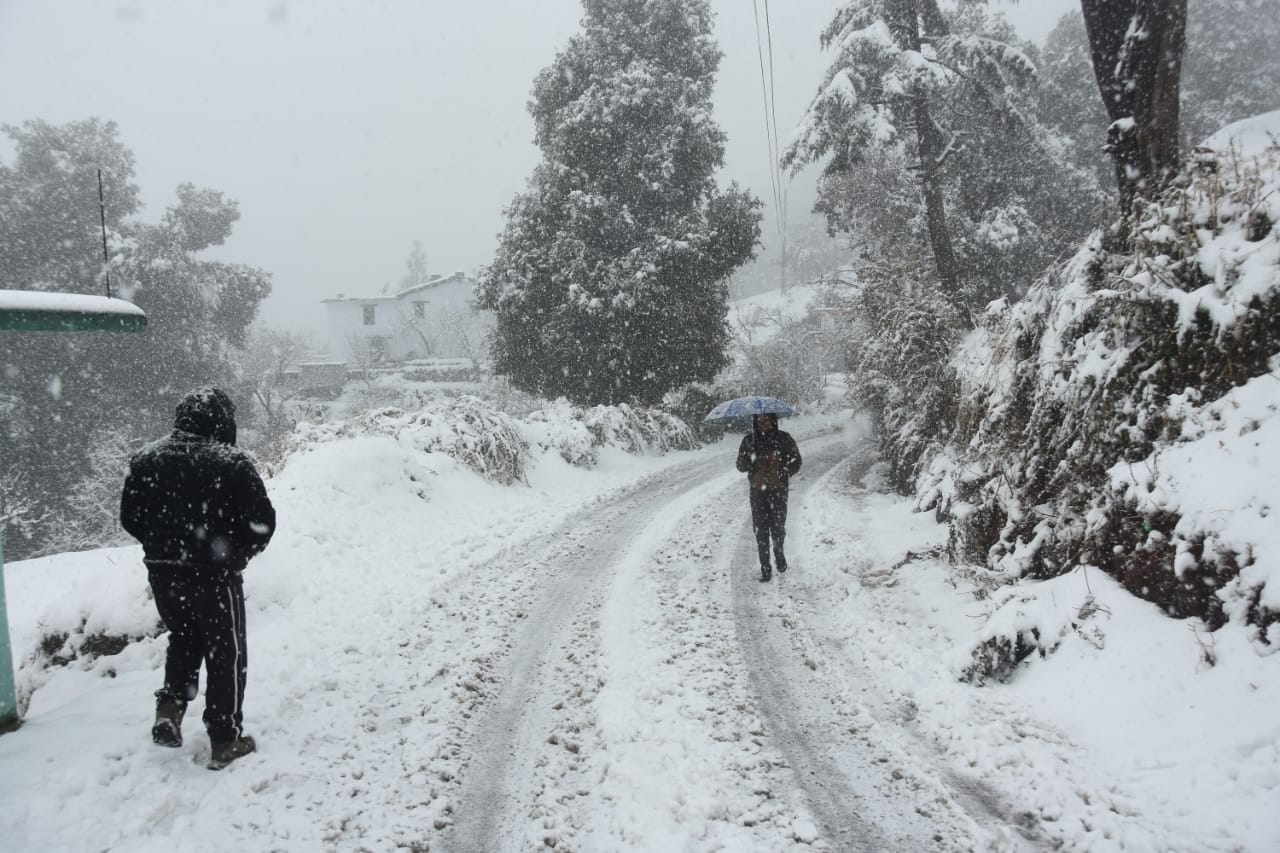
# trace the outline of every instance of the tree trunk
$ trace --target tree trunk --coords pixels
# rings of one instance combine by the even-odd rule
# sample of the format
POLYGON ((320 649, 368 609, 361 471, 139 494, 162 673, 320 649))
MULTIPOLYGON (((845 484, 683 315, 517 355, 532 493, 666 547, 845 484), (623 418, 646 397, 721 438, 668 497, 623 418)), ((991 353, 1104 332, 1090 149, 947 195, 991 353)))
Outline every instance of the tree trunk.
POLYGON ((1081 0, 1097 85, 1112 123, 1108 133, 1107 148, 1113 160, 1120 190, 1122 221, 1130 221, 1136 200, 1155 198, 1179 168, 1179 83, 1185 36, 1187 0, 1081 0))
MULTIPOLYGON (((958 308, 964 301, 960 292, 960 272, 946 220, 944 203, 939 172, 943 157, 944 145, 936 125, 932 120, 926 95, 921 90, 911 94, 911 104, 919 157, 922 195, 926 210, 926 218, 932 252, 943 291, 958 308)), ((920 51, 922 42, 920 28, 920 20, 916 0, 892 0, 888 6, 891 33, 898 46, 903 50, 920 51)))

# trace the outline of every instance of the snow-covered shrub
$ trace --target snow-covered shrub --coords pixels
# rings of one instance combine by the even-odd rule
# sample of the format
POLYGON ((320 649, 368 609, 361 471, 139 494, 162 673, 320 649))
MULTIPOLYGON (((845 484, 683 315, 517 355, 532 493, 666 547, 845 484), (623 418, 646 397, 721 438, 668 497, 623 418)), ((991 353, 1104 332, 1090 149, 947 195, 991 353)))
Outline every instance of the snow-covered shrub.
POLYGON ((968 663, 961 669, 960 679, 975 684, 983 684, 990 680, 1005 682, 1011 680, 1020 664, 1034 654, 1043 659, 1056 651, 1066 637, 1072 632, 1099 649, 1106 642, 1102 631, 1093 621, 1093 617, 1107 609, 1088 594, 1077 606, 1073 601, 1068 605, 1059 598, 1075 587, 1049 585, 1030 589, 1005 589, 992 599, 994 608, 979 631, 970 652, 968 663))
POLYGON ((689 449, 698 445, 693 431, 679 418, 662 410, 627 405, 584 407, 576 406, 562 398, 528 415, 525 420, 525 434, 531 442, 545 449, 555 449, 566 462, 583 467, 592 467, 598 462, 599 450, 604 447, 614 447, 633 454, 662 453, 676 449, 689 449))
POLYGON ((581 467, 593 467, 598 461, 598 449, 596 439, 583 420, 583 409, 574 406, 565 399, 561 398, 543 408, 529 414, 524 421, 534 429, 526 429, 525 436, 536 431, 536 437, 529 439, 545 449, 554 449, 566 463, 581 467))
POLYGON ((677 417, 659 409, 623 404, 612 406, 594 406, 584 411, 584 422, 597 444, 617 447, 634 454, 650 452, 664 453, 670 450, 691 449, 697 446, 697 440, 688 425, 677 417))
POLYGON ((319 424, 301 424, 290 438, 287 456, 311 444, 364 434, 388 435, 413 445, 422 452, 443 452, 487 479, 505 484, 524 480, 529 459, 528 448, 515 421, 507 415, 490 407, 476 397, 464 395, 450 401, 437 401, 412 412, 392 407, 376 409, 344 421, 319 424))
POLYGON ((119 525, 120 492, 128 467, 129 458, 139 443, 131 438, 128 431, 120 429, 104 429, 89 446, 83 474, 56 513, 57 521, 36 554, 44 555, 91 549, 116 544, 126 544, 132 541, 119 525))
POLYGON ((851 390, 855 403, 869 410, 875 422, 883 459, 887 462, 889 482, 898 490, 909 493, 921 468, 940 447, 940 438, 954 417, 956 390, 948 359, 960 335, 960 319, 948 300, 933 290, 883 305, 869 312, 870 335, 855 346, 856 368, 851 390))
POLYGON ((515 422, 506 414, 493 410, 476 397, 465 395, 456 399, 445 412, 453 432, 452 442, 445 445, 445 451, 452 457, 488 479, 505 484, 525 479, 528 448, 515 422))
POLYGON ((724 384, 690 383, 666 394, 661 407, 688 425, 696 440, 702 442, 717 440, 724 434, 725 426, 704 424, 703 419, 715 406, 724 401, 743 394, 739 388, 724 384))
MULTIPOLYGON (((1080 565, 1099 565, 1135 594, 1154 601, 1172 616, 1198 616, 1215 628, 1229 617, 1250 622, 1268 644, 1280 642, 1280 581, 1280 541, 1267 517, 1280 498, 1280 468, 1266 440, 1280 433, 1280 389, 1274 376, 1280 357, 1280 148, 1257 130, 1246 151, 1210 145, 1137 224, 1132 255, 1109 255, 1095 236, 1067 265, 1033 287, 1024 300, 995 310, 965 341, 953 363, 962 387, 950 449, 922 469, 917 492, 953 518, 952 557, 985 562, 997 578, 1053 577, 1080 565)), ((1263 124, 1280 130, 1280 113, 1272 113, 1263 124)), ((1223 138, 1242 139, 1243 127, 1223 138)))

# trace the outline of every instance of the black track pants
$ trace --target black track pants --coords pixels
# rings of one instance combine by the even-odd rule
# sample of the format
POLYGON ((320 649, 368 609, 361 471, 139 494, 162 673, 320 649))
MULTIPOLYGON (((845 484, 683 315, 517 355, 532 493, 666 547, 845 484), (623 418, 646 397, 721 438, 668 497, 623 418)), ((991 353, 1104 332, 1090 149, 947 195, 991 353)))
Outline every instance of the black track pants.
POLYGON ((761 567, 770 565, 770 540, 772 537, 773 555, 779 568, 787 566, 784 551, 785 530, 788 496, 786 488, 767 490, 750 488, 750 504, 753 528, 757 543, 761 567))
POLYGON ((234 740, 242 735, 244 685, 247 669, 247 654, 243 584, 238 573, 213 579, 176 571, 150 571, 150 582, 158 612, 169 631, 169 644, 166 658, 164 687, 158 695, 186 703, 197 695, 201 662, 205 664, 207 672, 206 705, 203 719, 211 741, 218 743, 234 740))

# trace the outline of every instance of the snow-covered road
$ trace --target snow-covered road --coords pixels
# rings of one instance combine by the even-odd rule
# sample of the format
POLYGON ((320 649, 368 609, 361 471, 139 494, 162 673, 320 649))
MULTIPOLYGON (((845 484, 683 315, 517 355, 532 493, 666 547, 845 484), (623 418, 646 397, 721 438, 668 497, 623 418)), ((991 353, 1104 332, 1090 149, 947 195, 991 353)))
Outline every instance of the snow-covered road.
MULTIPOLYGON (((459 748, 476 758, 460 769, 451 798, 457 803, 443 849, 473 851, 541 849, 791 849, 809 846, 839 850, 971 849, 971 822, 953 795, 918 780, 940 777, 931 767, 905 771, 900 755, 890 760, 874 741, 875 714, 857 702, 835 668, 817 669, 785 574, 769 585, 759 583, 742 479, 718 458, 659 474, 563 525, 496 570, 537 579, 501 603, 485 601, 510 629, 497 638, 501 662, 486 654, 485 698, 459 748)), ((791 498, 796 504, 838 464, 843 477, 865 474, 867 453, 850 469, 847 436, 806 439, 806 466, 791 498)))
POLYGON ((220 773, 209 773, 198 698, 189 709, 183 748, 158 749, 147 736, 166 640, 143 637, 116 653, 46 667, 37 652, 97 636, 137 636, 155 626, 137 547, 69 554, 5 566, 20 687, 30 699, 23 727, 0 740, 0 849, 16 851, 495 851, 1062 850, 1219 851, 1267 848, 1280 834, 1272 806, 1280 775, 1271 711, 1280 696, 1280 680, 1262 677, 1244 632, 1218 631, 1213 669, 1198 665, 1204 641, 1097 573, 1067 575, 1004 600, 1060 629, 1060 649, 1049 659, 1028 660, 1012 683, 977 688, 957 678, 993 604, 937 559, 947 529, 877 486, 865 424, 835 417, 790 423, 806 459, 792 492, 788 547, 792 570, 759 584, 743 479, 732 467, 735 439, 661 457, 611 452, 595 469, 570 465, 549 448, 520 486, 499 486, 420 446, 412 427, 394 435, 355 434, 299 452, 269 485, 283 522, 276 539, 246 574, 251 639, 246 721, 261 750, 220 773))

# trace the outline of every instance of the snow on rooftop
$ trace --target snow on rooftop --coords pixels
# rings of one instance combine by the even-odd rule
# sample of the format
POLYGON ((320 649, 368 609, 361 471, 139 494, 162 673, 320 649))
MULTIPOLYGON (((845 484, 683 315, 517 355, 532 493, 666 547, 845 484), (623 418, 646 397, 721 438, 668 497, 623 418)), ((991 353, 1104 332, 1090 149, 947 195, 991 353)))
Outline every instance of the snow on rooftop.
POLYGON ((130 316, 146 316, 141 308, 125 300, 96 295, 18 290, 0 290, 0 311, 31 311, 121 315, 130 316))

